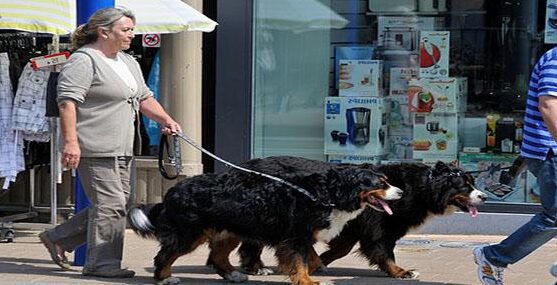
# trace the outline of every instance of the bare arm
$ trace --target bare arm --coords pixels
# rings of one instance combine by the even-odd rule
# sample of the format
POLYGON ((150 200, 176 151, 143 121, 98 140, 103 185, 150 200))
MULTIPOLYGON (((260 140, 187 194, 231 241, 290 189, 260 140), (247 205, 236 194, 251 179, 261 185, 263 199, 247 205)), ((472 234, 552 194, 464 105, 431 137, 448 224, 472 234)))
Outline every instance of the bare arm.
POLYGON ((60 117, 60 121, 63 143, 61 162, 62 166, 66 168, 77 168, 80 160, 80 149, 77 137, 76 120, 76 107, 74 102, 70 101, 64 101, 59 107, 60 117))
POLYGON ((545 95, 543 96, 539 96, 539 109, 542 116, 545 124, 548 130, 551 134, 554 140, 557 141, 557 97, 553 96, 545 95))
POLYGON ((167 135, 173 133, 182 132, 180 125, 169 116, 164 109, 154 97, 150 97, 140 102, 140 111, 146 116, 162 125, 162 132, 167 135))

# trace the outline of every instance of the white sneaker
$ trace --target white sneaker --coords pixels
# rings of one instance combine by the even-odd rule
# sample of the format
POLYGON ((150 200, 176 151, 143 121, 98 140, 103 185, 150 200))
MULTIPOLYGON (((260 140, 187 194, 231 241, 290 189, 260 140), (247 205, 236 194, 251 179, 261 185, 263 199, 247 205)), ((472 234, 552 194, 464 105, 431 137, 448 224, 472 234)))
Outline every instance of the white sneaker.
POLYGON ((485 258, 483 251, 484 246, 480 246, 482 247, 477 247, 473 249, 474 259, 475 262, 478 266, 477 271, 477 275, 482 285, 503 285, 503 271, 506 269, 503 267, 495 266, 485 258))

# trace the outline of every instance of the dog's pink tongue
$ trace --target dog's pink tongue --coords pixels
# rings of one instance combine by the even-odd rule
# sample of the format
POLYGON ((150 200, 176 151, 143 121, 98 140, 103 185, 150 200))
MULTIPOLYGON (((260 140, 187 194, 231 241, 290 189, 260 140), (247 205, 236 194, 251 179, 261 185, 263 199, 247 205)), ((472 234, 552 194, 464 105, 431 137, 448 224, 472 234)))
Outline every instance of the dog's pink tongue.
POLYGON ((477 217, 478 213, 478 212, 477 208, 473 206, 469 206, 468 208, 469 210, 469 215, 474 218, 477 217))
POLYGON ((388 204, 384 201, 380 199, 378 199, 379 202, 387 214, 392 215, 393 213, 393 212, 388 204))

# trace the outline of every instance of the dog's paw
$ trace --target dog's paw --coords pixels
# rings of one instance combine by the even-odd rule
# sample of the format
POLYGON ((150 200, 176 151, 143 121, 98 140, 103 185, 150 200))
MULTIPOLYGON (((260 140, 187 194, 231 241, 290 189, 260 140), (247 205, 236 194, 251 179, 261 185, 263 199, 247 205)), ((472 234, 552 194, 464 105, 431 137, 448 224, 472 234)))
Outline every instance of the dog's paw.
POLYGON ((230 281, 234 283, 240 283, 245 282, 248 280, 248 276, 238 271, 233 271, 229 273, 224 275, 224 279, 230 281))
POLYGON ((420 275, 418 271, 413 270, 409 270, 405 272, 400 276, 400 278, 405 279, 417 279, 419 276, 420 275))
POLYGON ((270 268, 265 267, 258 269, 255 273, 255 275, 261 275, 265 276, 274 274, 274 271, 270 268))
POLYGON ((180 279, 176 277, 172 277, 172 276, 158 282, 157 281, 157 285, 176 285, 180 284, 180 279))

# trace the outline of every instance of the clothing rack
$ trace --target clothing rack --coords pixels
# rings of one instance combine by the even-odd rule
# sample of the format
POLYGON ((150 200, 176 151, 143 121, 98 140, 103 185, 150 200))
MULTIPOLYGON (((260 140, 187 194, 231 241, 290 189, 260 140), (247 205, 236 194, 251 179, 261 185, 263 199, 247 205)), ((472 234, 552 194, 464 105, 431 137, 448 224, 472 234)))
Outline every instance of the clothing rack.
MULTIPOLYGON (((0 217, 0 240, 4 239, 8 242, 13 242, 15 235, 14 222, 20 221, 38 216, 39 211, 50 211, 50 224, 53 226, 57 224, 57 213, 59 209, 57 205, 57 183, 61 181, 61 173, 59 165, 57 153, 58 145, 58 119, 54 117, 50 117, 50 174, 50 207, 35 206, 35 176, 36 166, 29 168, 29 203, 27 211, 28 212, 0 217)), ((55 35, 38 34, 22 32, 20 33, 0 33, 0 50, 22 49, 28 48, 33 52, 36 46, 36 38, 52 38, 52 43, 49 47, 48 54, 60 51, 60 45, 59 36, 55 35)), ((66 209, 73 212, 73 206, 66 209)), ((0 206, 0 209, 5 209, 5 207, 0 206)))

